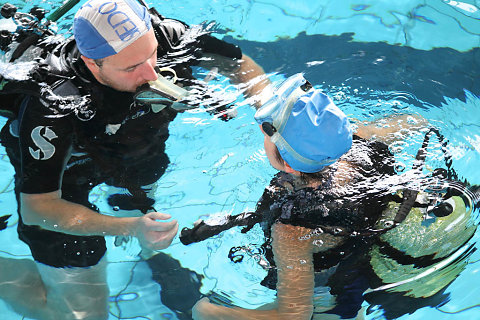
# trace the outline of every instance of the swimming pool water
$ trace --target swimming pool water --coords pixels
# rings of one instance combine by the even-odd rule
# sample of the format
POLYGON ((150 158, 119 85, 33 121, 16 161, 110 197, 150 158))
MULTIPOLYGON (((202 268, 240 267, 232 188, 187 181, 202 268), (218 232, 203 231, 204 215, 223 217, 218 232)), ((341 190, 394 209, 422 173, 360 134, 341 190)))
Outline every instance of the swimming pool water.
MULTIPOLYGON (((227 1, 160 0, 151 2, 162 14, 193 24, 215 21, 218 35, 241 46, 244 52, 252 57, 276 80, 302 71, 312 83, 326 91, 346 113, 360 120, 373 119, 397 112, 418 113, 437 126, 449 141, 448 149, 453 158, 453 165, 459 176, 473 184, 480 184, 480 97, 480 1, 453 1, 447 0, 365 1, 306 1, 227 1)), ((192 225, 197 219, 252 210, 275 171, 269 166, 262 148, 262 138, 253 119, 254 109, 239 97, 236 118, 225 123, 204 112, 185 112, 171 124, 167 150, 171 163, 155 190, 157 210, 167 212, 179 220, 181 228, 192 225)), ((241 264, 231 263, 227 256, 230 247, 251 244, 261 245, 263 240, 261 230, 256 227, 245 235, 235 228, 202 243, 184 246, 177 240, 165 251, 181 261, 182 265, 204 275, 202 292, 216 291, 241 307, 254 308, 274 300, 275 292, 258 284, 266 274, 253 257, 247 256, 241 264)), ((160 304, 159 295, 160 286, 150 280, 150 269, 138 258, 139 248, 135 239, 116 247, 113 238, 108 238, 109 284, 111 292, 111 319, 176 319, 169 309, 160 304)), ((475 251, 461 265, 462 270, 445 291, 449 296, 443 305, 436 308, 424 307, 400 319, 475 319, 480 317, 477 283, 480 283, 479 252, 475 251)), ((17 238, 14 195, 12 182, 13 170, 1 148, 0 215, 13 214, 7 229, 0 232, 0 256, 16 258, 29 256, 28 248, 17 238)), ((396 146, 397 161, 409 168, 423 137, 419 134, 409 138, 409 143, 396 146)), ((91 200, 106 214, 115 214, 105 201, 112 189, 100 184, 91 194, 91 200)), ((58 6, 58 2, 11 1, 16 5, 27 9, 36 4, 49 9, 58 6)), ((0 301, 0 313, 7 319, 23 319, 0 301)), ((59 24, 59 29, 69 35, 74 9, 59 24)), ((372 307, 364 319, 383 319, 382 310, 372 307)), ((433 168, 441 164, 440 153, 433 151, 428 161, 433 168)), ((235 96, 235 88, 229 87, 220 79, 215 83, 235 96)), ((468 243, 478 248, 478 231, 468 243)), ((319 292, 327 300, 328 292, 319 292)), ((197 70, 202 76, 207 71, 197 70)))

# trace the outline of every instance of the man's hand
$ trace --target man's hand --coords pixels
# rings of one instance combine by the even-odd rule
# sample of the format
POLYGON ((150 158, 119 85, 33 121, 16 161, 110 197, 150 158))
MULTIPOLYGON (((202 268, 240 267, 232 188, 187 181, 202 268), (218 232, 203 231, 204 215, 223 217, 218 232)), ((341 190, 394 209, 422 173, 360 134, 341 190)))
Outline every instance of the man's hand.
POLYGON ((157 220, 167 220, 171 218, 171 216, 167 214, 156 212, 151 212, 138 218, 135 230, 135 235, 138 239, 142 247, 154 250, 159 250, 167 248, 171 243, 177 232, 179 227, 178 222, 174 220, 167 222, 160 222, 157 220))

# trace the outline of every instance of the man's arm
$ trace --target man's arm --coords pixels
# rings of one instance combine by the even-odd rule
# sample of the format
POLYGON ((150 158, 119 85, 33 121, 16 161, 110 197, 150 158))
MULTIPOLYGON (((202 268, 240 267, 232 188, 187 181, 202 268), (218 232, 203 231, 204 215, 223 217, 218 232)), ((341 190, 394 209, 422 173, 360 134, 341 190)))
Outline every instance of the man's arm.
POLYGON ((159 250, 168 247, 171 243, 178 230, 178 222, 174 220, 167 222, 160 222, 157 220, 166 220, 170 219, 170 215, 157 212, 152 212, 140 217, 114 217, 101 214, 87 208, 87 207, 61 199, 59 190, 54 192, 39 194, 20 194, 21 212, 24 223, 28 225, 37 225, 44 229, 70 234, 83 236, 92 235, 102 236, 109 235, 119 235, 134 236, 138 238, 142 246, 154 250, 159 250))
POLYGON ((248 56, 244 54, 242 58, 239 62, 238 60, 239 66, 232 75, 231 78, 235 83, 241 83, 245 84, 245 95, 248 97, 253 97, 255 106, 258 109, 261 105, 262 96, 261 94, 265 88, 267 88, 270 82, 264 71, 262 67, 257 64, 253 59, 248 56))
POLYGON ((270 83, 270 82, 262 67, 257 64, 253 59, 243 53, 241 59, 232 59, 216 54, 211 54, 206 55, 199 65, 207 69, 218 68, 219 73, 231 79, 233 83, 241 85, 240 89, 247 98, 252 98, 255 109, 261 107, 262 97, 261 93, 270 83))

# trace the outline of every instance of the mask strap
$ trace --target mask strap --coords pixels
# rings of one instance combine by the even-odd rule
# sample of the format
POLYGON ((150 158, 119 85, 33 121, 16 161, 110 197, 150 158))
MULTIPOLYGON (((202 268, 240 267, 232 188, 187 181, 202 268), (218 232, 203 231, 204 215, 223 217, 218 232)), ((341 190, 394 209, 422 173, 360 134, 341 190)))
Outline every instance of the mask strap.
POLYGON ((330 165, 336 162, 337 159, 326 159, 322 161, 317 161, 309 159, 301 155, 293 149, 280 133, 276 132, 271 136, 271 141, 280 149, 284 149, 291 155, 296 159, 301 162, 308 165, 315 166, 320 165, 325 166, 330 165))
POLYGON ((304 92, 301 87, 297 87, 288 97, 282 107, 278 115, 276 115, 274 121, 273 120, 273 125, 276 129, 279 132, 283 132, 283 130, 287 122, 292 110, 293 106, 298 99, 305 94, 305 90, 304 92))

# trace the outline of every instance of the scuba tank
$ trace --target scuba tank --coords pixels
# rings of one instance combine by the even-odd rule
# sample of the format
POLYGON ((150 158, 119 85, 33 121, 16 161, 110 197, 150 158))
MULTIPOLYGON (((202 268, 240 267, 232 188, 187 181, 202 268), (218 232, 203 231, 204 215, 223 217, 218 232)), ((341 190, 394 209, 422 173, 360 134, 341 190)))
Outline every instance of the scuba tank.
MULTIPOLYGON (((437 199, 438 195, 433 194, 428 189, 419 193, 417 199, 437 202, 437 205, 427 204, 427 207, 413 207, 403 222, 396 227, 381 235, 380 239, 388 244, 395 249, 400 251, 414 258, 418 258, 422 256, 429 256, 433 259, 443 258, 447 256, 470 239, 475 231, 476 227, 472 222, 471 218, 473 207, 472 201, 466 192, 454 195, 447 195, 447 189, 451 187, 446 183, 445 193, 444 197, 437 199)), ((382 216, 377 224, 379 228, 384 227, 385 221, 391 221, 398 211, 400 204, 392 201, 388 203, 386 210, 382 211, 382 216)))
POLYGON ((443 137, 436 129, 431 129, 426 135, 421 149, 417 152, 416 161, 413 166, 413 170, 420 170, 424 164, 430 135, 435 133, 438 138, 444 152, 444 159, 448 170, 442 169, 435 170, 432 176, 438 176, 437 180, 432 183, 422 190, 405 188, 402 203, 390 202, 377 223, 376 227, 380 229, 386 229, 385 222, 395 225, 380 236, 378 242, 373 245, 369 253, 370 257, 370 265, 382 284, 369 292, 369 296, 379 296, 383 292, 396 292, 408 297, 417 298, 430 297, 439 293, 458 276, 465 266, 465 261, 475 250, 469 241, 473 236, 477 227, 472 219, 472 215, 480 200, 478 189, 458 180, 458 176, 451 167, 452 162, 446 151, 446 142, 443 137))
POLYGON ((1 15, 0 24, 0 56, 0 115, 11 119, 17 117, 23 94, 39 95, 40 87, 31 74, 39 65, 41 60, 47 57, 50 52, 63 41, 63 37, 58 37, 52 28, 52 24, 60 18, 80 0, 69 0, 45 19, 46 12, 42 8, 34 7, 27 13, 19 12, 17 8, 11 4, 5 3, 0 10, 1 15))
MULTIPOLYGON (((459 182, 445 182, 441 188, 427 189, 419 192, 416 198, 419 206, 413 206, 403 221, 394 228, 381 235, 378 242, 373 245, 369 253, 371 267, 375 274, 381 281, 381 285, 372 290, 370 295, 378 296, 382 292, 395 292, 413 298, 421 298, 430 297, 440 292, 459 275, 465 266, 466 260, 475 250, 469 242, 476 230, 476 226, 472 220, 472 216, 478 196, 459 182)), ((397 213, 400 204, 395 202, 389 202, 376 227, 382 228, 385 221, 391 221, 397 213)))
POLYGON ((22 56, 29 47, 40 45, 41 40, 44 40, 46 37, 55 35, 55 31, 52 30, 51 25, 59 19, 81 0, 69 0, 51 14, 46 17, 45 22, 42 22, 46 14, 45 10, 39 7, 34 7, 27 13, 18 12, 17 8, 13 4, 5 3, 0 10, 1 16, 6 19, 2 24, 3 26, 0 30, 0 50, 7 52, 10 44, 14 42, 19 44, 13 51, 9 62, 13 62, 22 56))

